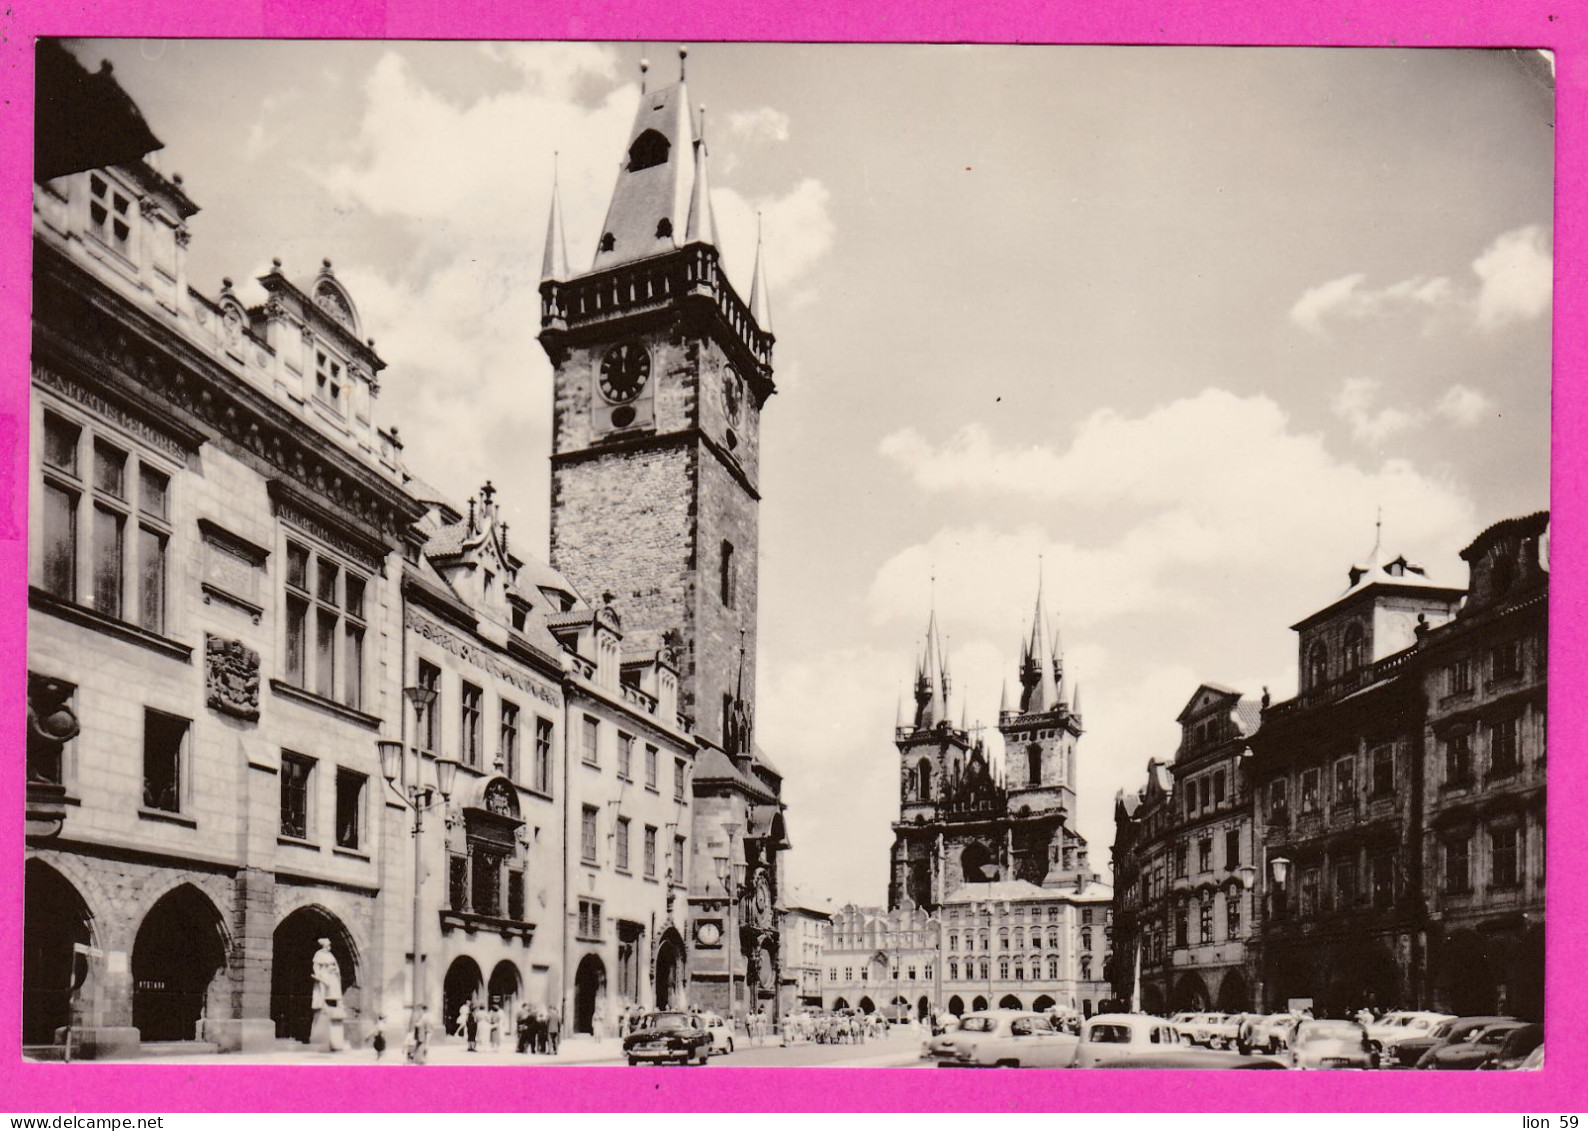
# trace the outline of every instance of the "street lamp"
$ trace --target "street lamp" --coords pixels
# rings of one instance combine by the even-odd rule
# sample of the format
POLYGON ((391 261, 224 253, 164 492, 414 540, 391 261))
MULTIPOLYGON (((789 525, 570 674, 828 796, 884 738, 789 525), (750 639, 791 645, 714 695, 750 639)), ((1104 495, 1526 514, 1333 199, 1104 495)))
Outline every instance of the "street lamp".
POLYGON ((741 827, 737 822, 728 822, 722 826, 728 837, 728 855, 714 857, 718 878, 724 888, 728 905, 727 976, 729 1023, 733 1024, 737 1006, 735 945, 737 932, 736 915, 738 869, 735 839, 741 827))
MULTIPOLYGON (((391 790, 413 814, 414 863, 413 876, 413 970, 411 988, 412 1026, 416 1025, 423 1003, 423 961, 421 945, 422 911, 421 907, 423 814, 429 809, 450 799, 455 784, 458 762, 453 759, 439 759, 436 763, 436 787, 421 785, 422 760, 416 744, 413 750, 414 770, 411 776, 404 774, 405 744, 400 738, 377 740, 383 778, 391 790), (403 777, 403 787, 396 784, 399 777, 403 777)), ((433 704, 437 694, 433 688, 409 687, 404 692, 415 709, 417 734, 426 710, 433 704)))

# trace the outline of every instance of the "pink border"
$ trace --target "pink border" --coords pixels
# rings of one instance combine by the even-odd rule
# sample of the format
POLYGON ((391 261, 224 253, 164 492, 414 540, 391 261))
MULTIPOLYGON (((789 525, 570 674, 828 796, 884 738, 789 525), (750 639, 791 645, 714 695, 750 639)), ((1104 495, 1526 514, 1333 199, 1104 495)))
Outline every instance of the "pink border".
MULTIPOLYGON (((1007 0, 959 0, 927 10, 898 0, 832 10, 786 3, 787 12, 717 0, 660 6, 648 0, 607 0, 556 15, 467 0, 342 0, 335 9, 312 0, 261 0, 256 4, 217 4, 196 0, 64 2, 9 6, 0 17, 0 152, 0 371, 10 375, 0 390, 0 496, 15 500, 0 516, 0 716, 19 734, 25 666, 25 498, 33 36, 40 35, 199 37, 583 38, 1054 42, 1542 47, 1557 51, 1558 133, 1555 332, 1554 500, 1555 620, 1567 627, 1585 607, 1584 548, 1576 522, 1588 436, 1588 399, 1561 377, 1582 363, 1586 344, 1578 329, 1588 283, 1582 219, 1588 164, 1581 127, 1588 121, 1584 14, 1550 0, 1375 0, 1356 4, 1247 0, 1201 3, 1135 0, 1034 14, 1007 0)), ((25 1064, 19 1058, 22 776, 13 757, 0 785, 0 827, 12 846, 0 870, 0 1106, 17 1112, 676 1110, 1319 1110, 1582 1111, 1588 1092, 1580 1024, 1588 934, 1574 929, 1588 883, 1569 853, 1588 840, 1584 777, 1576 763, 1588 712, 1581 694, 1555 694, 1551 712, 1554 773, 1550 793, 1549 1067, 1540 1074, 1379 1074, 1347 1079, 1289 1074, 1166 1073, 968 1073, 716 1068, 709 1072, 616 1072, 597 1069, 333 1069, 70 1066, 25 1064)), ((1578 640, 1566 630, 1555 634, 1550 668, 1562 689, 1581 689, 1585 666, 1578 640)))

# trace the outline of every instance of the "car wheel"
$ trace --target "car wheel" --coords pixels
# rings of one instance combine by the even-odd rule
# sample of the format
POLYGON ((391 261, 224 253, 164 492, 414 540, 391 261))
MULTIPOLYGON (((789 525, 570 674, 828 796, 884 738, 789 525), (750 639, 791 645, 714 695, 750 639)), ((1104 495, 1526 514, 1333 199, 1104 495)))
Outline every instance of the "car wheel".
POLYGON ((734 1042, 731 1037, 726 1044, 725 1054, 734 1052, 734 1042))
POLYGON ((628 1066, 633 1067, 637 1067, 640 1063, 639 1059, 631 1056, 628 1060, 628 1066))
POLYGON ((1002 1068, 1019 1068, 1019 1062, 1015 1059, 1009 1058, 999 1060, 995 1063, 995 1067, 1002 1068))

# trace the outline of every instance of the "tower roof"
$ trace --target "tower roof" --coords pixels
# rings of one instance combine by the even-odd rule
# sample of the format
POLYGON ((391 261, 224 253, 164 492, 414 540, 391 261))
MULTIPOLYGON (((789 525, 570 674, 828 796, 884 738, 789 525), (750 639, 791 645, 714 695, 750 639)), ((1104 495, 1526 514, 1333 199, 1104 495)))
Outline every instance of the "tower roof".
POLYGON ((542 281, 549 280, 561 281, 568 279, 570 275, 557 178, 555 172, 541 276, 542 281))
POLYGON ((704 243, 720 247, 711 203, 707 167, 708 152, 705 137, 705 107, 701 106, 699 135, 694 143, 695 171, 684 243, 704 243))
MULTIPOLYGON (((668 252, 683 246, 691 214, 691 200, 697 184, 695 138, 686 84, 682 81, 642 94, 591 268, 598 270, 668 252)), ((704 213, 709 219, 709 200, 704 213)))
POLYGON ((1047 627, 1042 584, 1040 576, 1029 649, 1029 655, 1036 668, 1036 681, 1026 705, 1026 713, 1036 714, 1053 709, 1059 703, 1058 692, 1050 659, 1057 654, 1047 643, 1047 627))
POLYGON ((757 218, 757 244, 749 303, 752 316, 763 331, 772 332, 769 293, 764 274, 764 265, 763 243, 761 233, 761 220, 759 212, 757 218))
POLYGON ((933 608, 930 615, 922 655, 917 665, 915 695, 917 704, 916 723, 917 727, 930 727, 948 718, 948 675, 933 608))

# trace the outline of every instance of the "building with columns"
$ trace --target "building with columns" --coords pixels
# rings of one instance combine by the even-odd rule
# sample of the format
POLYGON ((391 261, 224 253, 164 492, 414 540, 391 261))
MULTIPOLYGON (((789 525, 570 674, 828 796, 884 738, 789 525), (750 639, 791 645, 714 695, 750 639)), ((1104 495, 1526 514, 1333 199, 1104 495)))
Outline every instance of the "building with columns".
POLYGON ((642 655, 668 655, 678 675, 678 707, 701 746, 691 778, 687 828, 679 827, 689 861, 687 879, 690 1001, 729 1014, 779 1010, 781 854, 786 848, 780 773, 754 742, 760 483, 760 418, 774 392, 770 304, 759 247, 747 302, 723 270, 711 197, 704 123, 692 109, 680 54, 680 80, 668 85, 644 85, 590 268, 577 271, 569 262, 560 206, 554 196, 542 270, 540 342, 555 369, 550 564, 584 595, 601 594, 623 626, 624 646, 642 655))

